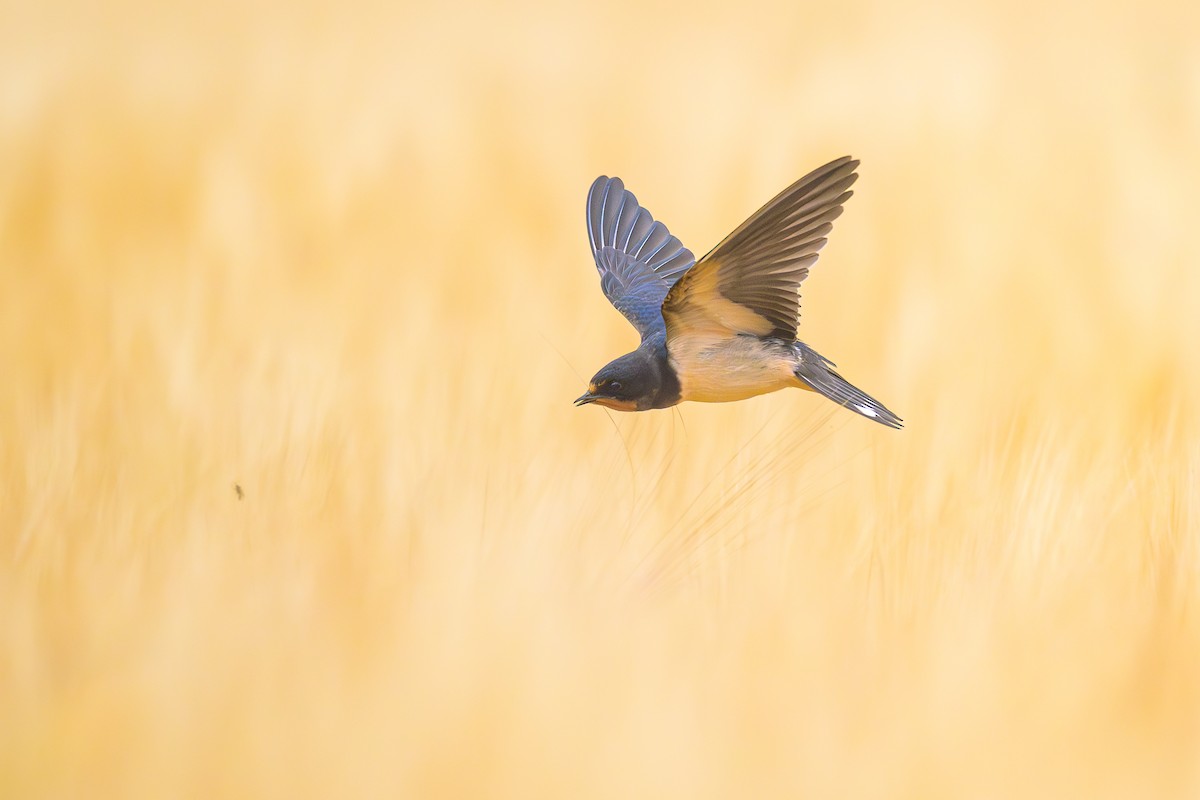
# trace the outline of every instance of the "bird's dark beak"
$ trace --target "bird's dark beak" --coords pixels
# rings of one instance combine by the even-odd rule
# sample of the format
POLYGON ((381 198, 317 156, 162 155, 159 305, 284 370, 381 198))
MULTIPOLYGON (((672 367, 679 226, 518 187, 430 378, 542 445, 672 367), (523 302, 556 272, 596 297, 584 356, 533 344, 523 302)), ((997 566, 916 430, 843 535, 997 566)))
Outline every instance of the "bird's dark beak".
POLYGON ((589 390, 574 401, 574 405, 577 407, 595 402, 595 401, 600 398, 589 390))

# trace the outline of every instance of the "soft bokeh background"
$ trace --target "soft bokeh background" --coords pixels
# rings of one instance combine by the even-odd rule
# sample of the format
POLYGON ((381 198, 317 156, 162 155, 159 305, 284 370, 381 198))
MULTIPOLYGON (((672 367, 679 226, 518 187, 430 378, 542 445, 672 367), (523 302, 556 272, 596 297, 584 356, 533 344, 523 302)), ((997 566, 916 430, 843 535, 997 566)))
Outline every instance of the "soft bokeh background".
POLYGON ((1200 15, 1196 3, 742 3, 684 8, 643 3, 418 5, 371 3, 49 3, 5 3, 0 32, 0 796, 73 797, 1198 797, 1200 782, 1200 15), (894 433, 802 392, 632 416, 570 406, 589 375, 637 339, 599 292, 583 225, 584 194, 596 174, 616 174, 699 255, 795 177, 847 152, 863 160, 857 191, 806 287, 802 336, 908 421, 894 433))

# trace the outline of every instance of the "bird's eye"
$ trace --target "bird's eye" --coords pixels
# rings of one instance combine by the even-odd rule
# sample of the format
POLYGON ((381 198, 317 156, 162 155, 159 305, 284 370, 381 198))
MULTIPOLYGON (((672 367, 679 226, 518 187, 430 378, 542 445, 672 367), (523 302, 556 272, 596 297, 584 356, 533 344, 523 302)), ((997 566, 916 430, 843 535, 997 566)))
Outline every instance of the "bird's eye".
POLYGON ((614 381, 608 384, 608 388, 614 391, 620 391, 622 388, 622 384, 618 381, 614 381))

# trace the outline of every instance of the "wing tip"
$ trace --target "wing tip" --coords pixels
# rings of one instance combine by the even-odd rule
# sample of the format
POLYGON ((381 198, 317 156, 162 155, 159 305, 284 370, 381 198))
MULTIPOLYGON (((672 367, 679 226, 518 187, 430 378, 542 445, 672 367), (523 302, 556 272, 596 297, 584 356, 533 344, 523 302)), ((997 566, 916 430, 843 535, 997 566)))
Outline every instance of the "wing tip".
POLYGON ((588 191, 586 203, 586 220, 589 240, 593 253, 599 249, 598 238, 602 221, 603 196, 606 192, 609 179, 607 175, 600 175, 592 183, 588 191))
POLYGON ((605 230, 608 226, 607 214, 610 197, 615 193, 622 197, 622 207, 624 203, 624 185, 622 180, 617 176, 610 177, 602 175, 594 180, 589 190, 587 202, 587 216, 589 239, 594 253, 610 243, 606 242, 605 230))

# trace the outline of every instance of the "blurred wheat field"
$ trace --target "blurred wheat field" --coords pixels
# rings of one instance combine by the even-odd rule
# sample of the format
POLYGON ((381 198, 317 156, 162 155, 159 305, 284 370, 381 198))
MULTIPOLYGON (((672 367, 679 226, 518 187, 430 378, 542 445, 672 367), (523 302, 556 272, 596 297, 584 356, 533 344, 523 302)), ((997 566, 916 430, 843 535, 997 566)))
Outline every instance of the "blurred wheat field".
POLYGON ((1200 12, 1194 4, 748 4, 683 10, 664 5, 153 4, 131 0, 98 8, 79 3, 5 4, 0 12, 0 776, 3 797, 1194 797, 1200 795, 1200 163, 1200 12), (616 174, 699 255, 800 174, 845 153, 862 159, 862 180, 805 287, 801 336, 908 421, 894 433, 802 392, 629 416, 570 406, 594 370, 636 344, 636 334, 601 296, 582 221, 585 191, 596 174, 616 174))

